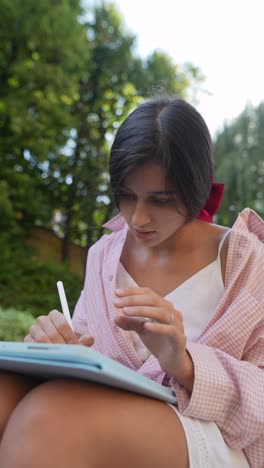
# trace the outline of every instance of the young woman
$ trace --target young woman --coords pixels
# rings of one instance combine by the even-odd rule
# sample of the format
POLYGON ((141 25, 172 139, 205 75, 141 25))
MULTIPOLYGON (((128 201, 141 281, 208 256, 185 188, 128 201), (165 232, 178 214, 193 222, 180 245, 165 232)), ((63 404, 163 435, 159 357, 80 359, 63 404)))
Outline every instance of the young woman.
POLYGON ((213 224, 210 219, 219 206, 223 187, 214 182, 211 139, 205 122, 193 107, 180 99, 163 97, 148 101, 132 112, 119 129, 112 147, 110 161, 110 176, 113 193, 120 214, 105 225, 112 233, 102 237, 89 251, 84 289, 77 304, 73 318, 74 333, 61 313, 55 310, 37 319, 24 340, 30 342, 83 344, 90 346, 158 382, 176 389, 177 406, 86 382, 67 380, 40 383, 21 376, 2 372, 0 376, 0 431, 2 438, 0 449, 1 466, 5 468, 73 468, 135 468, 160 468, 166 466, 181 468, 247 467, 260 468, 264 466, 264 287, 264 222, 248 208, 240 214, 232 229, 213 224))

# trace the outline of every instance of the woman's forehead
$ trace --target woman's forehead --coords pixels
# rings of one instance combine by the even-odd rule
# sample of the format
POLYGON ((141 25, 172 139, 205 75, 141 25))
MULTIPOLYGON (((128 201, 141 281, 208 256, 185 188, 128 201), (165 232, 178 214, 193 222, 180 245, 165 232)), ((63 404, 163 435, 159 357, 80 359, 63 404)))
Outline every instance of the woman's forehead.
POLYGON ((123 182, 124 185, 131 184, 135 184, 139 183, 148 186, 153 186, 155 190, 166 190, 166 187, 168 187, 168 181, 167 172, 161 165, 154 163, 150 162, 138 167, 131 170, 124 179, 123 182))
POLYGON ((150 163, 138 168, 131 170, 123 180, 121 186, 131 191, 148 195, 174 195, 178 192, 170 181, 168 175, 166 171, 163 167, 159 165, 154 163, 150 163))

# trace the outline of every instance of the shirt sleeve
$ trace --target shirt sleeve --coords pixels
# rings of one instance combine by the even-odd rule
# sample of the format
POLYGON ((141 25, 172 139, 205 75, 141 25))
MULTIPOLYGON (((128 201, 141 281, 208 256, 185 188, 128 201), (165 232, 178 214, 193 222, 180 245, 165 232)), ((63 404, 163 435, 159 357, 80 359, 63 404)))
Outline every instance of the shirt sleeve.
POLYGON ((86 308, 84 294, 84 290, 82 290, 76 305, 75 308, 72 320, 73 326, 73 328, 76 334, 78 334, 82 335, 89 332, 88 331, 87 315, 86 308))
MULTIPOLYGON (((193 390, 191 395, 172 378, 171 382, 176 392, 179 409, 183 415, 209 421, 213 421, 218 425, 227 444, 234 448, 243 449, 250 452, 257 458, 256 463, 252 462, 252 466, 261 467, 257 460, 264 460, 264 337, 264 318, 255 337, 254 343, 240 361, 222 350, 197 343, 189 343, 187 349, 192 358, 194 364, 195 376, 193 390), (258 448, 251 449, 254 443, 258 448)), ((255 312, 263 315, 264 309, 262 304, 256 302, 253 306, 260 309, 255 312)))
POLYGON ((72 319, 73 327, 75 332, 81 335, 89 332, 89 309, 88 311, 86 296, 89 289, 89 282, 92 281, 96 271, 100 268, 100 262, 99 260, 100 252, 104 244, 105 238, 108 236, 104 235, 94 244, 90 248, 88 252, 86 264, 86 270, 85 275, 84 286, 75 307, 72 319))

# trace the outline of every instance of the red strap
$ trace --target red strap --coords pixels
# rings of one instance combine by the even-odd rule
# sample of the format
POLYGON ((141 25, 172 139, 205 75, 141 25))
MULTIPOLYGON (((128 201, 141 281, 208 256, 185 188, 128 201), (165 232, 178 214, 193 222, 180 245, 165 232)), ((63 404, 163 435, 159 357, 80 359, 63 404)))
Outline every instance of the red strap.
POLYGON ((224 184, 213 182, 211 192, 205 206, 200 212, 196 219, 198 219, 211 223, 213 222, 213 217, 216 213, 220 207, 224 192, 224 184))

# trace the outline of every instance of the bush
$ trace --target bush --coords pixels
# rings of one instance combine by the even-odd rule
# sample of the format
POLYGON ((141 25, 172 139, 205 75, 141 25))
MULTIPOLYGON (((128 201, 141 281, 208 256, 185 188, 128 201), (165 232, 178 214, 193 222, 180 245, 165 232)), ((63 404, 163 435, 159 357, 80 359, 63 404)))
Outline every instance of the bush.
POLYGON ((63 281, 69 305, 70 311, 73 312, 74 307, 78 298, 83 285, 83 276, 75 273, 71 273, 65 265, 50 261, 46 262, 40 261, 36 258, 32 249, 21 244, 15 244, 11 245, 4 242, 2 246, 0 238, 1 263, 0 264, 0 305, 5 309, 10 308, 29 312, 35 317, 41 315, 46 315, 50 310, 55 309, 61 310, 56 284, 58 280, 63 281))
POLYGON ((30 327, 35 320, 33 316, 28 312, 18 311, 12 308, 4 310, 0 306, 0 341, 23 341, 24 336, 26 335, 30 327))

